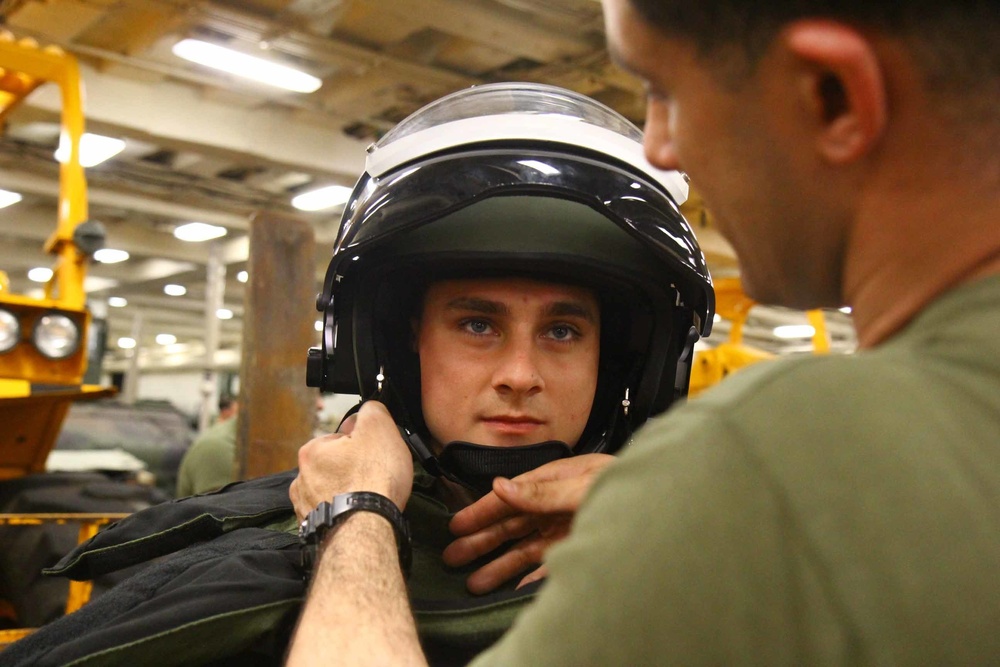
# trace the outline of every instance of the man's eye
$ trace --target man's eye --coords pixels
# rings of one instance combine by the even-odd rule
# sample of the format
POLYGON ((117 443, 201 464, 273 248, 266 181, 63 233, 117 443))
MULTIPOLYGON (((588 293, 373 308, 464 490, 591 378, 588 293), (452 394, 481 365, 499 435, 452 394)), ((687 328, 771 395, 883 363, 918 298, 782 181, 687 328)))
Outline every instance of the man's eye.
POLYGON ((560 341, 573 339, 576 334, 575 330, 568 326, 555 326, 550 329, 550 337, 560 341))
POLYGON ((481 335, 489 333, 490 329, 489 323, 483 320, 468 320, 462 324, 465 329, 474 334, 481 335))

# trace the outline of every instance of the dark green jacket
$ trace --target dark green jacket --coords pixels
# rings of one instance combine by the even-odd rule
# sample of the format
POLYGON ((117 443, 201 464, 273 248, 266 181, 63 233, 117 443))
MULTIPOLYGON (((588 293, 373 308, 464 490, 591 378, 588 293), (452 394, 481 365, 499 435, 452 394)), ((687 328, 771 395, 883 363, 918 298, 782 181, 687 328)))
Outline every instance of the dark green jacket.
MULTIPOLYGON (((229 485, 215 492, 168 502, 135 514, 111 526, 67 555, 47 573, 82 580, 147 561, 148 567, 76 612, 44 627, 5 651, 0 662, 9 667, 60 665, 85 666, 139 664, 149 667, 173 665, 280 664, 305 595, 294 513, 287 493, 296 470, 229 485)), ((452 514, 432 495, 434 478, 418 472, 406 513, 411 527, 414 561, 410 578, 411 602, 427 653, 434 664, 463 664, 494 641, 510 626, 512 619, 533 595, 535 585, 515 592, 514 583, 490 596, 473 596, 466 591, 465 578, 477 564, 458 569, 444 566, 440 552, 453 539, 446 526, 452 514)))

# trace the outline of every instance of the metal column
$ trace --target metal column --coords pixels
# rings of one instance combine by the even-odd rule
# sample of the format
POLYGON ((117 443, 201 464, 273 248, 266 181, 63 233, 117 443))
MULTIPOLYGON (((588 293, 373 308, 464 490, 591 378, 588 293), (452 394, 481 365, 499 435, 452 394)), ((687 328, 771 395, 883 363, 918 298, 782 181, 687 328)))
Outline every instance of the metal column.
POLYGON ((249 278, 245 292, 244 323, 240 384, 241 409, 238 414, 237 475, 242 480, 288 469, 297 465, 297 449, 312 437, 316 419, 316 391, 306 386, 305 369, 307 350, 314 342, 314 307, 317 284, 315 273, 315 242, 312 226, 300 220, 267 213, 255 216, 250 225, 249 278))

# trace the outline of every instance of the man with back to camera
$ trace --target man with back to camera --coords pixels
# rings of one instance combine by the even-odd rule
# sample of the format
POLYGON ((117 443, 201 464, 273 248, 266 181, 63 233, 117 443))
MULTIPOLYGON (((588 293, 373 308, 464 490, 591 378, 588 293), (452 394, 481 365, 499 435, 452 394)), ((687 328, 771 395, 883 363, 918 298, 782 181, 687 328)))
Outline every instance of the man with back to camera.
MULTIPOLYGON (((320 302, 325 313, 324 347, 310 353, 309 382, 328 391, 380 396, 406 434, 417 464, 409 473, 414 492, 405 508, 412 540, 403 540, 411 565, 407 585, 423 646, 434 664, 463 664, 497 639, 532 598, 545 569, 534 569, 546 544, 564 534, 575 502, 564 493, 589 486, 586 479, 606 464, 648 416, 663 410, 687 391, 691 346, 712 321, 713 293, 703 256, 675 204, 687 194, 682 175, 651 168, 643 156, 640 132, 626 119, 589 98, 557 87, 499 83, 456 93, 419 111, 378 144, 346 210, 320 302), (448 527, 452 513, 485 494, 497 474, 556 483, 561 495, 546 497, 566 511, 539 517, 514 516, 506 526, 503 549, 456 517, 457 542, 448 527), (560 465, 539 477, 535 468, 555 459, 560 465)), ((282 658, 305 590, 297 535, 285 532, 293 515, 287 491, 294 471, 231 485, 225 489, 131 516, 66 557, 57 569, 117 566, 135 555, 163 557, 124 585, 19 644, 9 664, 41 667, 88 660, 149 665, 274 664, 282 658)), ((330 513, 318 512, 304 525, 306 563, 312 559, 330 513)), ((337 437, 319 437, 306 451, 337 437)))
POLYGON ((235 476, 234 461, 236 446, 236 432, 239 403, 237 398, 225 395, 218 400, 219 412, 215 423, 196 438, 182 458, 178 473, 176 496, 183 497, 202 493, 219 488, 233 481, 235 476))
MULTIPOLYGON (((687 170, 740 257, 745 288, 758 301, 799 308, 852 306, 862 350, 855 356, 794 359, 746 369, 716 389, 648 425, 623 457, 597 479, 566 540, 547 557, 549 577, 538 599, 504 638, 475 664, 870 664, 983 664, 1000 655, 999 521, 1000 329, 1000 47, 996 4, 974 0, 945 3, 918 2, 770 3, 605 0, 606 33, 614 59, 643 79, 649 91, 645 145, 652 164, 687 170)), ((368 663, 420 663, 387 521, 358 512, 328 538, 289 664, 351 663, 361 649, 368 663)), ((369 489, 406 504, 405 474, 374 476, 364 470, 369 456, 405 472, 407 455, 378 404, 364 407, 352 434, 302 458, 303 508, 338 493, 369 489)), ((493 488, 528 509, 531 488, 497 481, 493 488)))

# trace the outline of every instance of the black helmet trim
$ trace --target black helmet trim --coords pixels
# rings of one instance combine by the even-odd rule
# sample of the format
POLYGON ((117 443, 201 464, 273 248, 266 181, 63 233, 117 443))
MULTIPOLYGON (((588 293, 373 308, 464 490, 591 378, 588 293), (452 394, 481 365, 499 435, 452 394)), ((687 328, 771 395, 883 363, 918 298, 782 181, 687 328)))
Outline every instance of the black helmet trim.
POLYGON ((440 156, 381 179, 362 178, 348 204, 325 284, 324 297, 334 292, 338 281, 351 270, 351 264, 364 256, 369 247, 378 246, 384 240, 435 220, 472 203, 491 196, 531 195, 570 199, 584 203, 608 218, 665 261, 685 302, 697 314, 699 334, 706 336, 711 332, 714 295, 705 258, 693 240, 694 234, 671 199, 643 176, 587 156, 511 148, 440 156), (665 225, 664 210, 672 210, 675 214, 665 225))

